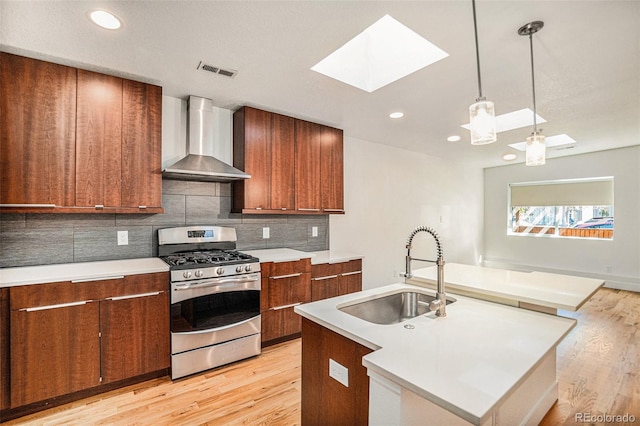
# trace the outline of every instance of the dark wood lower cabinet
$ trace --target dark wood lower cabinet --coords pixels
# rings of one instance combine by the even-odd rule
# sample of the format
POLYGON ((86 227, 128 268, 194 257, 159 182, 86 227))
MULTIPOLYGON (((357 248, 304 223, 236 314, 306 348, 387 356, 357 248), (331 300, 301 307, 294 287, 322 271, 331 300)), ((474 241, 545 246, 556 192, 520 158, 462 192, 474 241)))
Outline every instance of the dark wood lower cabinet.
POLYGON ((0 288, 0 411, 8 408, 10 404, 10 387, 9 373, 10 369, 9 344, 10 339, 9 336, 10 331, 9 326, 9 292, 8 288, 0 288))
POLYGON ((11 372, 10 383, 11 395, 10 399, 11 407, 17 407, 100 385, 99 319, 99 302, 88 302, 77 306, 56 305, 36 310, 17 310, 11 312, 11 372))
POLYGON ((63 282, 22 286, 0 289, 0 411, 1 418, 12 418, 128 384, 167 374, 170 364, 169 302, 167 289, 169 281, 168 272, 136 275, 87 282, 63 282))
POLYGON ((315 301, 342 295, 359 291, 362 289, 362 260, 356 259, 344 262, 334 263, 316 264, 312 266, 311 283, 311 300, 315 301))
POLYGON ((167 292, 158 292, 149 294, 126 296, 122 299, 108 299, 100 303, 101 340, 100 349, 101 355, 102 383, 109 383, 167 368, 170 364, 170 347, 167 332, 169 313, 169 304, 167 292))
POLYGON ((368 425, 369 381, 366 369, 362 364, 362 357, 373 351, 305 318, 302 318, 302 386, 301 413, 303 426, 348 425, 368 425), (348 387, 329 376, 329 362, 330 358, 348 369, 348 387))

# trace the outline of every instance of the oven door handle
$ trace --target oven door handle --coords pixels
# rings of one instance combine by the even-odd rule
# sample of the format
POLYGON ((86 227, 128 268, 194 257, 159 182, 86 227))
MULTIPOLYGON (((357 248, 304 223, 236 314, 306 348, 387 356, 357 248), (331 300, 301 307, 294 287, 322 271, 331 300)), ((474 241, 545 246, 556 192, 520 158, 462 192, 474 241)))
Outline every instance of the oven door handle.
POLYGON ((190 290, 210 287, 223 286, 227 285, 259 281, 261 279, 258 277, 245 277, 241 278, 219 279, 205 281, 197 283, 175 284, 173 289, 176 291, 190 290))

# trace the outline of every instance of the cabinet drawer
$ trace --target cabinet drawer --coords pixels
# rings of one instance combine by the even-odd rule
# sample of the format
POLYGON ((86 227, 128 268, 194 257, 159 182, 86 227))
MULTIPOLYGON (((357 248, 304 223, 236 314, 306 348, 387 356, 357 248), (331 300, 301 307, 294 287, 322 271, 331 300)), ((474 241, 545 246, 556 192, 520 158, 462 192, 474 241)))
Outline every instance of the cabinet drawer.
POLYGON ((326 263, 320 264, 312 265, 312 278, 322 278, 341 274, 343 267, 343 263, 332 263, 334 264, 326 263))
POLYGON ((347 262, 342 263, 343 267, 342 268, 342 273, 354 272, 358 271, 362 271, 362 261, 361 259, 357 259, 355 260, 351 260, 347 262))
POLYGON ((100 281, 74 282, 70 281, 29 285, 10 288, 10 309, 13 311, 20 309, 53 305, 89 300, 98 300, 108 294, 114 292, 120 282, 125 278, 121 278, 101 280, 100 281))
POLYGON ((159 291, 167 291, 169 283, 169 272, 160 272, 162 273, 121 276, 91 280, 56 282, 13 287, 9 289, 11 310, 61 304, 87 300, 99 300, 111 297, 130 295, 159 291))
POLYGON ((310 273, 297 273, 295 274, 278 276, 269 278, 267 288, 267 308, 279 307, 304 302, 311 301, 310 273))
POLYGON ((297 273, 311 272, 311 263, 309 258, 294 261, 280 262, 266 262, 261 264, 261 268, 263 272, 263 276, 270 277, 286 275, 297 273))

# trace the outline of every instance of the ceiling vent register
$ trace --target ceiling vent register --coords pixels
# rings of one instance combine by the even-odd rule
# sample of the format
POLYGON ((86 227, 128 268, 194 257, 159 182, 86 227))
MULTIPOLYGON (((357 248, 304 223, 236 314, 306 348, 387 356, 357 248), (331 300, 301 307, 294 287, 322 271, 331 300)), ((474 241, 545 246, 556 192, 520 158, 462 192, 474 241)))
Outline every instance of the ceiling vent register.
POLYGON ((200 61, 198 65, 197 69, 209 72, 231 78, 235 77, 238 71, 237 70, 227 69, 204 63, 204 62, 200 61))

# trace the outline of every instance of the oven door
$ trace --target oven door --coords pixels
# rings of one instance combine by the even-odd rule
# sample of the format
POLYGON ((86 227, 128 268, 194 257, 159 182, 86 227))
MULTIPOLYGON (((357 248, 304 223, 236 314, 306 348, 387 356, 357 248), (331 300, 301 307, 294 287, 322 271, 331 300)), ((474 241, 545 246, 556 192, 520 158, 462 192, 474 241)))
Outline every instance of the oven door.
POLYGON ((260 299, 261 281, 259 273, 199 280, 185 283, 179 282, 171 283, 171 332, 172 354, 179 353, 212 345, 260 333, 261 329, 260 320, 260 299))

